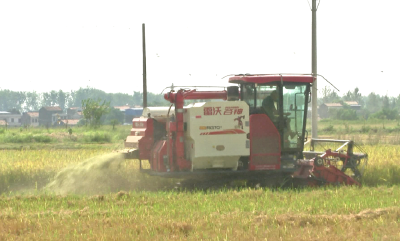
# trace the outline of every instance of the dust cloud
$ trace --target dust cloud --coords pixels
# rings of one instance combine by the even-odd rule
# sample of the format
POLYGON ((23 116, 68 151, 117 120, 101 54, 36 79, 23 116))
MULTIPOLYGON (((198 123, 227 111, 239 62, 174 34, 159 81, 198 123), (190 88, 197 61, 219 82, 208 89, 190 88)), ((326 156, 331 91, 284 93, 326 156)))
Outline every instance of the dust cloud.
POLYGON ((124 169, 125 165, 124 164, 125 160, 123 154, 119 153, 111 153, 87 159, 83 162, 76 165, 67 167, 60 171, 55 177, 53 181, 43 188, 44 190, 63 195, 64 194, 100 194, 119 191, 122 190, 131 189, 133 184, 129 181, 124 169))
POLYGON ((44 191, 62 195, 72 194, 95 195, 113 193, 121 191, 158 191, 179 190, 183 191, 198 190, 217 190, 227 188, 236 188, 237 184, 232 186, 232 179, 214 178, 207 177, 203 179, 187 179, 185 180, 173 178, 167 178, 151 176, 140 172, 137 160, 125 159, 122 153, 115 152, 94 157, 72 166, 67 167, 57 173, 53 180, 43 188, 44 191))

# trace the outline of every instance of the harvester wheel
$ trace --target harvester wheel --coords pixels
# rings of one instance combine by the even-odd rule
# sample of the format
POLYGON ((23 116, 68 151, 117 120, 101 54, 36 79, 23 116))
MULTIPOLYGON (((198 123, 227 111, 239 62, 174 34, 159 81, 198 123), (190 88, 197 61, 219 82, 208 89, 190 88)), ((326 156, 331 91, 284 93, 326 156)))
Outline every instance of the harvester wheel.
POLYGON ((349 169, 353 172, 353 176, 356 180, 360 182, 365 169, 368 161, 368 157, 360 158, 354 156, 350 158, 347 163, 346 166, 343 167, 342 170, 344 172, 348 169, 349 169))
POLYGON ((318 156, 316 158, 315 156, 314 165, 317 166, 323 166, 324 164, 324 159, 322 157, 318 156))

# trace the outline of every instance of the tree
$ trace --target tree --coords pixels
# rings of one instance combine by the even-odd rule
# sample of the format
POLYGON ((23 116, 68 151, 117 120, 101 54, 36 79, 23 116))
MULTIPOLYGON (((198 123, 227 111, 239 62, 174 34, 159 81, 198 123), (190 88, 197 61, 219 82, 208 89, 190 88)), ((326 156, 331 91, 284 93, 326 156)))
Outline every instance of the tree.
POLYGON ((59 104, 60 108, 64 110, 66 106, 67 94, 68 93, 66 93, 61 90, 60 89, 57 96, 58 102, 58 106, 59 104))
POLYGON ((391 109, 383 108, 382 110, 372 115, 373 118, 382 119, 396 120, 397 119, 399 114, 397 110, 395 109, 391 109))
POLYGON ((67 103, 69 107, 77 107, 81 105, 82 101, 90 98, 91 99, 99 99, 107 101, 111 101, 111 100, 110 96, 113 94, 108 94, 104 91, 89 87, 85 87, 87 88, 80 88, 79 90, 75 91, 71 91, 71 103, 67 103))
POLYGON ((328 86, 325 86, 320 92, 322 95, 322 103, 335 103, 339 101, 341 99, 337 93, 328 86))
POLYGON ((374 113, 378 111, 382 108, 382 102, 380 96, 373 92, 368 95, 366 103, 366 108, 372 113, 374 113))
POLYGON ((389 97, 386 95, 383 97, 382 106, 383 104, 383 109, 390 109, 389 97))
POLYGON ((118 106, 127 105, 131 106, 135 105, 134 100, 131 95, 123 93, 112 93, 114 94, 109 94, 111 98, 111 105, 114 106, 118 106))
POLYGON ((353 100, 358 102, 360 105, 362 101, 362 95, 359 91, 359 89, 360 88, 356 87, 353 92, 352 94, 352 98, 353 100))
POLYGON ((26 99, 26 97, 25 92, 18 92, 9 90, 5 89, 7 90, 0 90, 0 110, 5 110, 16 109, 20 111, 22 111, 22 106, 24 103, 26 99))
POLYGON ((99 126, 101 123, 101 118, 102 116, 110 111, 110 102, 105 100, 102 101, 99 97, 97 100, 96 100, 90 98, 88 99, 82 100, 82 111, 87 124, 90 124, 90 126, 95 127, 99 126))
POLYGON ((349 91, 343 96, 343 100, 346 101, 351 101, 352 99, 352 93, 353 92, 349 91))
POLYGON ((357 87, 352 91, 354 92, 349 91, 343 96, 343 100, 346 101, 355 101, 359 103, 359 104, 363 104, 361 103, 362 101, 362 96, 360 92, 359 93, 359 88, 357 87))
POLYGON ((110 121, 111 126, 112 124, 113 130, 115 130, 115 125, 118 125, 119 123, 120 122, 116 119, 114 119, 110 121))
POLYGON ((395 97, 390 97, 390 107, 391 109, 395 109, 398 107, 396 107, 398 103, 397 102, 397 98, 395 97))
POLYGON ((165 100, 163 95, 161 94, 148 93, 147 95, 148 99, 148 106, 169 106, 170 103, 165 100))
POLYGON ((56 90, 51 90, 53 91, 43 93, 42 96, 42 106, 54 106, 58 104, 58 92, 54 91, 56 90))
POLYGON ((30 111, 37 111, 40 109, 40 105, 39 105, 41 101, 40 100, 40 95, 35 92, 37 91, 32 91, 34 92, 28 92, 26 93, 25 110, 30 111))
POLYGON ((141 106, 143 102, 143 95, 142 93, 138 91, 134 91, 133 96, 133 101, 135 105, 137 105, 141 106))
POLYGON ((322 94, 323 98, 325 98, 329 96, 332 91, 330 87, 328 86, 324 86, 320 92, 322 94))
POLYGON ((111 107, 109 112, 107 114, 103 115, 102 120, 101 122, 103 123, 110 124, 114 123, 115 126, 115 121, 113 120, 117 120, 117 123, 124 123, 124 112, 123 112, 118 109, 111 107))
POLYGON ((357 120, 358 118, 356 111, 351 109, 349 105, 345 104, 344 101, 340 101, 343 106, 343 108, 339 109, 330 109, 329 111, 330 115, 333 119, 344 120, 357 120))

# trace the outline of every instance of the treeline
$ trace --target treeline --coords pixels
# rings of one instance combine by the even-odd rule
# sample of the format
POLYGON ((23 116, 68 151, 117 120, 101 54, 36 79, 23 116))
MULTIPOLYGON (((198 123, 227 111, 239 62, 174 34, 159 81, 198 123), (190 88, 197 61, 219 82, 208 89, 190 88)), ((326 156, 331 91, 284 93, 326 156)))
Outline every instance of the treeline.
MULTIPOLYGON (((0 111, 4 111, 17 110, 21 112, 28 111, 36 111, 45 106, 59 106, 63 109, 71 107, 81 107, 83 100, 90 99, 100 99, 110 103, 110 106, 120 106, 124 105, 135 106, 142 106, 143 102, 143 93, 134 90, 132 94, 116 93, 107 93, 101 90, 89 87, 85 87, 75 91, 65 92, 61 90, 41 93, 34 91, 28 92, 5 90, 0 90, 0 111)), ((327 86, 319 91, 319 95, 318 104, 327 103, 341 103, 343 108, 330 111, 330 118, 347 120, 375 118, 386 119, 398 119, 400 111, 400 94, 396 97, 390 97, 386 95, 380 95, 373 92, 367 95, 363 95, 358 88, 347 92, 341 96, 334 90, 327 86), (355 101, 361 106, 361 110, 355 110, 344 103, 347 101, 355 101)), ((148 106, 167 106, 170 104, 164 99, 162 94, 147 93, 148 102, 148 106)))
MULTIPOLYGON (((0 111, 17 110, 21 112, 30 111, 37 111, 44 106, 59 106, 63 109, 71 107, 80 107, 82 104, 82 100, 91 99, 100 99, 109 102, 111 106, 120 106, 124 105, 135 106, 142 106, 143 100, 143 96, 141 92, 134 91, 131 95, 122 93, 107 93, 101 90, 89 87, 81 88, 76 91, 65 92, 61 90, 57 91, 54 90, 49 92, 39 93, 35 91, 28 92, 5 90, 0 90, 0 111)), ((157 94, 149 93, 147 94, 148 102, 148 106, 164 106, 168 103, 164 100, 163 95, 157 94)))
POLYGON ((396 97, 390 97, 386 95, 380 95, 373 92, 363 96, 358 87, 353 90, 354 91, 349 91, 341 96, 335 91, 328 87, 324 87, 320 92, 318 101, 319 105, 323 103, 340 103, 343 105, 343 109, 334 110, 330 111, 330 115, 332 119, 341 119, 345 120, 366 119, 370 118, 387 119, 399 119, 400 107, 400 94, 396 97), (347 101, 356 101, 360 106, 361 104, 361 109, 356 111, 349 106, 344 103, 347 101))

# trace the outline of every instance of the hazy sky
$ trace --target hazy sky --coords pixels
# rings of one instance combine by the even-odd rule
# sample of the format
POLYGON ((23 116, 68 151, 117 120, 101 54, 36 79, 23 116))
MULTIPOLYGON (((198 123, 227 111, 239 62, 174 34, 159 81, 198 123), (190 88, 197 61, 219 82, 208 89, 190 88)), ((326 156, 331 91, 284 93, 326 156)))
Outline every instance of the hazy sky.
MULTIPOLYGON (((141 24, 146 23, 148 90, 157 94, 168 85, 227 85, 228 78, 221 79, 224 75, 244 73, 311 73, 311 10, 307 0, 218 1, 82 1, 12 1, 0 0, 0 88, 21 91, 75 90, 88 86, 110 92, 121 92, 131 94, 135 91, 142 91, 142 69, 141 24)), ((396 71, 400 64, 399 0, 374 1, 370 0, 320 0, 317 17, 318 72, 340 89, 340 95, 358 86, 363 95, 373 92, 383 95, 398 96, 400 78, 396 71)), ((321 88, 327 83, 320 77, 317 87, 321 88)))

